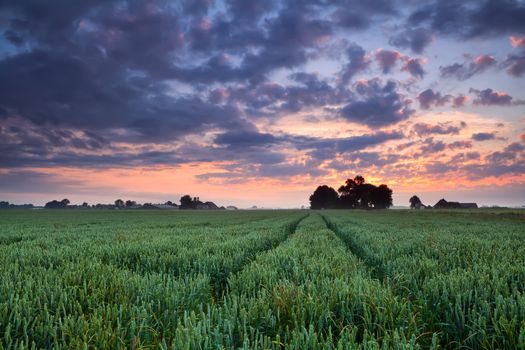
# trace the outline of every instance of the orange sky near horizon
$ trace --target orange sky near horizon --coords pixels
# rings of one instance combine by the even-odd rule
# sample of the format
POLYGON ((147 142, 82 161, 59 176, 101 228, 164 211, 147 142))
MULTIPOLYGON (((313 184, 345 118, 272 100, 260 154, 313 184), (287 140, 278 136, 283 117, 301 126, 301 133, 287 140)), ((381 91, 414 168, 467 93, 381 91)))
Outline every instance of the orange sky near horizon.
MULTIPOLYGON (((181 195, 188 194, 225 205, 293 208, 308 205, 308 197, 317 185, 327 184, 337 189, 347 179, 361 173, 369 182, 377 184, 385 183, 394 190, 394 205, 406 205, 409 196, 416 194, 431 201, 447 193, 451 199, 468 200, 460 195, 470 196, 474 193, 494 188, 525 184, 525 174, 483 177, 473 180, 467 175, 456 172, 446 174, 430 172, 424 168, 438 160, 449 160, 464 150, 448 151, 437 156, 433 153, 427 156, 411 148, 399 150, 400 145, 421 140, 416 134, 406 138, 390 141, 369 149, 385 154, 405 155, 404 157, 381 167, 376 166, 360 167, 346 171, 336 171, 323 163, 319 164, 320 168, 327 167, 327 174, 316 177, 302 175, 279 177, 244 176, 222 178, 219 174, 230 174, 223 168, 233 162, 200 162, 168 166, 157 165, 146 167, 106 167, 93 169, 87 168, 65 167, 33 168, 29 170, 48 176, 52 183, 61 184, 63 191, 52 195, 47 193, 29 193, 23 198, 42 204, 56 197, 68 197, 73 203, 90 202, 111 202, 117 198, 137 200, 141 202, 163 202, 169 200, 177 202, 181 195), (405 170, 398 175, 394 175, 384 168, 405 170), (212 174, 209 178, 198 177, 207 174, 212 174)), ((459 112, 449 113, 438 112, 421 115, 396 128, 408 130, 418 123, 435 123, 435 119, 444 119, 443 123, 454 125, 458 120, 464 121, 469 125, 455 135, 445 135, 440 139, 448 143, 468 139, 473 133, 491 131, 500 121, 496 118, 481 117, 475 114, 459 112)), ((291 115, 278 124, 259 126, 263 130, 285 134, 306 135, 319 132, 314 125, 306 125, 296 116, 291 115)), ((505 125, 497 127, 499 139, 486 141, 476 147, 476 151, 489 154, 514 140, 519 141, 520 130, 505 125)), ((337 137, 344 138, 367 133, 366 129, 352 131, 352 123, 328 122, 323 126, 326 131, 315 136, 329 138, 337 137)), ((306 156, 299 151, 290 151, 289 157, 291 161, 301 162, 306 156)), ((520 205, 519 199, 510 199, 511 205, 520 205)), ((353 164, 351 159, 341 159, 342 163, 353 164)), ((485 200, 482 204, 496 204, 489 201, 485 200)), ((473 160, 472 164, 478 164, 479 160, 473 160)), ((9 199, 10 192, 3 194, 9 199)))

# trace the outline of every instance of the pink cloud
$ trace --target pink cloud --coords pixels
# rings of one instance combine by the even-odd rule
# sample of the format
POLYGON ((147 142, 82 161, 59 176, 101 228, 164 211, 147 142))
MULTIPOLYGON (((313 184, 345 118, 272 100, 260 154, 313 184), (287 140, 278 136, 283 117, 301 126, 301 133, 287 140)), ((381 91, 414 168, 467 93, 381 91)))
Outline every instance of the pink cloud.
POLYGON ((453 99, 453 107, 458 108, 464 106, 468 102, 469 98, 468 96, 463 95, 459 95, 453 99))
POLYGON ((496 63, 496 59, 492 56, 488 55, 480 55, 475 58, 473 62, 475 64, 479 66, 483 66, 484 67, 492 65, 496 63))
POLYGON ((510 36, 510 40, 512 47, 517 48, 515 47, 525 46, 525 36, 520 38, 515 36, 510 36))

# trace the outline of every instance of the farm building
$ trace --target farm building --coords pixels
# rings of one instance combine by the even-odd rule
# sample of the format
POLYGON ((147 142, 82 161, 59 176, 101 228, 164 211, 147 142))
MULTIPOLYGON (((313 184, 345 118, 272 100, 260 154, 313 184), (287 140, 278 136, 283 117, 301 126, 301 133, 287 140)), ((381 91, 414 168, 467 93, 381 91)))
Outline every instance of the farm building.
POLYGON ((435 209, 449 209, 456 208, 467 209, 471 209, 478 208, 477 204, 475 203, 469 203, 451 202, 444 200, 446 199, 440 199, 434 206, 435 209))
POLYGON ((202 210, 214 210, 221 209, 214 203, 209 201, 204 203, 199 203, 197 204, 195 209, 202 210))

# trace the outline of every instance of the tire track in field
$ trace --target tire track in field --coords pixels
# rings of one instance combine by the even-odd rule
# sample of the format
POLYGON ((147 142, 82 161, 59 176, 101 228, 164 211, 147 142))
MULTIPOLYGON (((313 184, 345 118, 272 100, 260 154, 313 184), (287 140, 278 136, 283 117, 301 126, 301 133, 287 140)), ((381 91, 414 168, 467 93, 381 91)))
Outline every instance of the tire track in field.
POLYGON ((372 277, 378 279, 382 281, 389 276, 385 267, 381 261, 377 258, 368 254, 362 247, 355 238, 354 235, 343 235, 339 229, 336 224, 332 223, 324 214, 320 214, 328 229, 329 229, 346 245, 350 252, 359 258, 367 267, 370 271, 372 277))
MULTIPOLYGON (((402 284, 398 285, 395 283, 392 275, 378 258, 371 255, 364 250, 362 246, 355 237, 355 234, 342 234, 340 229, 324 215, 320 214, 326 225, 348 248, 350 252, 359 258, 369 270, 372 278, 378 279, 382 285, 389 288, 394 295, 411 302, 413 310, 415 314, 420 314, 422 309, 427 307, 422 300, 418 300, 413 298, 414 291, 402 284)), ((447 330, 441 326, 434 328, 427 328, 421 333, 427 337, 420 339, 420 343, 424 348, 429 347, 432 340, 430 337, 433 333, 443 333, 447 330)), ((424 324, 431 324, 424 317, 420 320, 424 324)), ((449 348, 450 344, 440 343, 445 348, 449 348)))
POLYGON ((229 272, 229 274, 223 277, 213 280, 212 281, 212 285, 213 293, 217 301, 222 301, 224 296, 229 293, 228 282, 228 277, 232 275, 240 273, 245 267, 255 260, 258 255, 272 250, 276 248, 286 241, 295 233, 298 226, 302 221, 310 215, 308 212, 307 214, 294 221, 287 225, 285 225, 284 229, 287 234, 284 239, 281 240, 277 243, 259 250, 255 253, 245 259, 241 265, 237 268, 229 272))

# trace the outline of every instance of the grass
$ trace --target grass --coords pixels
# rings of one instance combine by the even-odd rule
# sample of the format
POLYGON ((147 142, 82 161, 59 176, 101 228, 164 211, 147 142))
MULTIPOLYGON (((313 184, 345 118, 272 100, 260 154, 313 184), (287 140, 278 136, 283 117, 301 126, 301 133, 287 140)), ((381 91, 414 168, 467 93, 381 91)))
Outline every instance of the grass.
POLYGON ((525 349, 525 218, 521 211, 489 210, 465 211, 342 211, 154 211, 0 210, 0 349, 28 348, 241 349, 377 349, 390 348, 525 349))

